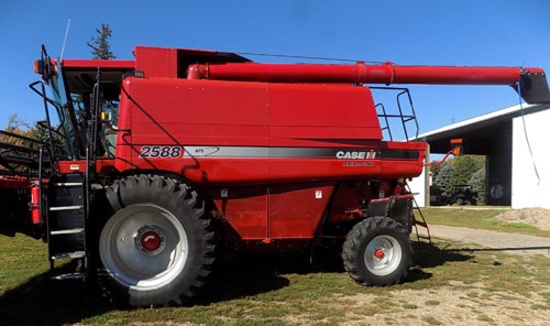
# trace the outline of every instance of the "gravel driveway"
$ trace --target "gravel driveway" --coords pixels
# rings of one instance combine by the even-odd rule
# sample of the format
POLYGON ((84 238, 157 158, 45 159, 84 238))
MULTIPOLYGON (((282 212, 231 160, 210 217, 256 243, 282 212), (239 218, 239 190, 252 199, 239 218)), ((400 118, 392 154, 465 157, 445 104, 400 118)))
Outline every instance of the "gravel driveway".
POLYGON ((550 238, 532 236, 519 234, 515 234, 479 229, 475 229, 463 227, 455 227, 430 224, 429 226, 432 237, 446 238, 460 241, 477 243, 488 249, 514 254, 525 255, 534 255, 541 254, 550 258, 550 238))

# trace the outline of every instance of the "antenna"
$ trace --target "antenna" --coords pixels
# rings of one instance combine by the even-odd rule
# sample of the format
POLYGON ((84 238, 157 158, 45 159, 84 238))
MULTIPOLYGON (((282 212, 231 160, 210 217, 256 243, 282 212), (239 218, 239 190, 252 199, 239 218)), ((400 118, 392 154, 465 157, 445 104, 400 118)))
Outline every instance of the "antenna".
POLYGON ((60 57, 60 59, 62 59, 64 55, 64 53, 65 47, 69 32, 71 19, 69 17, 68 20, 65 35, 61 52, 60 57))

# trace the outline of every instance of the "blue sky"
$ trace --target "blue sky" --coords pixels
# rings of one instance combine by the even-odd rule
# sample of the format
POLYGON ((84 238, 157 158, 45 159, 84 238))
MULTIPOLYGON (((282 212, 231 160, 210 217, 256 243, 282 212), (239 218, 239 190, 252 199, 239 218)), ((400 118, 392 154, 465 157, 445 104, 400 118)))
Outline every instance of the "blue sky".
MULTIPOLYGON (((550 73, 550 0, 521 0, 401 1, 393 0, 368 1, 287 0, 267 1, 254 0, 210 1, 141 1, 137 0, 61 1, 1 0, 0 5, 0 57, 3 64, 0 80, 0 127, 6 126, 9 116, 15 113, 30 123, 42 119, 44 115, 40 98, 27 87, 39 77, 33 74, 33 61, 39 57, 40 45, 45 44, 52 57, 60 56, 68 18, 72 20, 64 54, 64 58, 89 58, 92 54, 86 45, 102 22, 109 24, 113 31, 111 49, 119 59, 131 59, 134 45, 143 45, 208 49, 226 51, 345 58, 369 61, 388 61, 403 65, 481 65, 538 66, 550 73)), ((413 86, 411 90, 422 132, 516 104, 519 98, 511 88, 502 86, 413 86)), ((253 56, 255 61, 266 62, 279 60, 253 56)))

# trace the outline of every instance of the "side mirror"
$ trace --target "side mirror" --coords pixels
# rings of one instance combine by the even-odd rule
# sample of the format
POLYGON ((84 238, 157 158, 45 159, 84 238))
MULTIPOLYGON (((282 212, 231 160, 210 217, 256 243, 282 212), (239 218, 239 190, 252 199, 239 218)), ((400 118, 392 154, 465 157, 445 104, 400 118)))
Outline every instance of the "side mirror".
POLYGON ((35 60, 34 63, 34 72, 37 74, 41 75, 42 79, 47 83, 52 76, 55 75, 55 69, 53 66, 51 59, 47 53, 44 45, 42 45, 41 52, 41 59, 39 60, 35 60))

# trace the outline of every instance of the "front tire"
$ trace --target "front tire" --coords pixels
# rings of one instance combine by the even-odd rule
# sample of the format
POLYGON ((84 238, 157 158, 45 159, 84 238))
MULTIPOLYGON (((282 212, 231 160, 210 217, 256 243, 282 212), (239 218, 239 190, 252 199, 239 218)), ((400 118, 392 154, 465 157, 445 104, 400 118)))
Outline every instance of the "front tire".
POLYGON ((356 282, 363 285, 386 286, 401 282, 407 276, 408 270, 412 263, 412 251, 408 233, 402 225, 396 221, 388 217, 379 217, 372 217, 362 221, 354 226, 347 236, 343 246, 342 256, 345 269, 356 282))
POLYGON ((197 294, 205 284, 210 273, 215 259, 215 234, 210 216, 205 212, 205 203, 194 191, 184 184, 172 179, 159 176, 136 175, 117 181, 107 191, 107 198, 115 212, 106 222, 100 232, 98 248, 98 279, 104 294, 117 304, 139 307, 178 305, 197 294))

